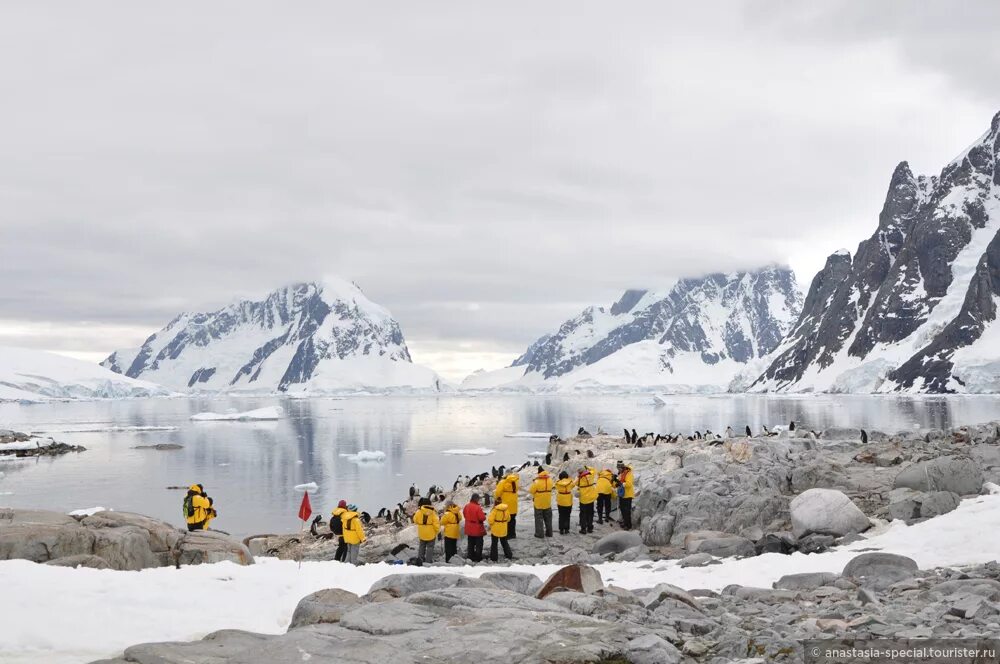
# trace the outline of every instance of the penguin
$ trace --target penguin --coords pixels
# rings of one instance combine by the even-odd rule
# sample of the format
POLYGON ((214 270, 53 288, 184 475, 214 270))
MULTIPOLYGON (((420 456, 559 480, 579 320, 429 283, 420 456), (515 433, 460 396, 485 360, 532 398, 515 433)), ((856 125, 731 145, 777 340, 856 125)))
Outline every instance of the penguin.
POLYGON ((624 431, 625 436, 624 436, 626 443, 631 442, 630 438, 630 434, 627 428, 625 428, 624 431))
POLYGON ((377 518, 382 518, 384 517, 386 512, 387 512, 387 508, 383 507, 382 509, 381 507, 377 514, 377 518))
POLYGON ((506 467, 503 465, 501 465, 498 470, 498 474, 497 477, 498 479, 506 475, 505 471, 506 467))
POLYGON ((412 484, 409 490, 409 496, 412 500, 417 494, 417 488, 415 484, 412 484))
POLYGON ((763 431, 766 436, 770 436, 771 432, 769 430, 766 425, 762 425, 763 431))
POLYGON ((492 498, 491 496, 488 492, 484 494, 483 498, 484 506, 486 507, 490 507, 492 503, 492 498))
POLYGON ((458 479, 457 478, 453 485, 453 492, 457 491, 461 483, 461 478, 458 479))
POLYGON ((366 525, 370 524, 371 520, 371 517, 369 513, 365 511, 363 511, 360 516, 361 519, 363 524, 366 525))
POLYGON ((393 522, 398 524, 400 521, 399 510, 398 509, 394 510, 393 510, 391 519, 393 522))
POLYGON ((789 431, 795 431, 796 426, 794 420, 791 420, 789 426, 789 431))
POLYGON ((861 434, 861 440, 862 444, 867 445, 868 443, 868 436, 867 432, 863 429, 860 430, 861 434))
POLYGON ((731 426, 727 426, 725 434, 726 438, 731 438, 735 435, 734 431, 731 426))
POLYGON ((700 431, 695 431, 695 437, 697 440, 701 440, 702 439, 702 435, 700 431))
POLYGON ((752 433, 751 429, 749 425, 746 425, 745 432, 747 438, 752 437, 752 433))
POLYGON ((547 466, 552 464, 552 457, 551 453, 547 453, 545 457, 545 465, 548 465, 547 466))
POLYGON ((538 460, 534 460, 532 464, 533 467, 541 467, 541 465, 538 460))
POLYGON ((403 543, 399 544, 391 549, 391 555, 396 556, 400 553, 406 549, 411 548, 408 544, 403 543))
POLYGON ((640 441, 636 443, 636 447, 638 448, 642 448, 644 446, 642 441, 640 439, 640 441))
POLYGON ((570 457, 568 452, 565 452, 563 456, 563 462, 568 462, 570 457))
POLYGON ((631 438, 630 442, 633 446, 637 443, 638 439, 638 435, 635 428, 632 428, 631 433, 631 438))
POLYGON ((587 457, 592 459, 595 456, 593 450, 589 449, 587 451, 587 457))

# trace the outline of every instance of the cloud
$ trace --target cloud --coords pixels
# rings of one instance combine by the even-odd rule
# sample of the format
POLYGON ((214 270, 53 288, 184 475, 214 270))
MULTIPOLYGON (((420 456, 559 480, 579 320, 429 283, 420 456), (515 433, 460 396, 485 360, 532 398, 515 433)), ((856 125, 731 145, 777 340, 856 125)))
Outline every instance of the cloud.
POLYGON ((0 302, 7 325, 36 325, 35 333, 15 340, 38 347, 91 353, 136 344, 182 310, 209 309, 292 282, 334 273, 356 281, 397 316, 408 338, 454 375, 519 353, 526 344, 590 303, 611 303, 624 288, 662 285, 683 276, 790 261, 805 286, 826 255, 871 233, 894 164, 908 158, 917 171, 934 172, 983 131, 1000 102, 991 74, 997 70, 995 3, 963 3, 961 12, 936 4, 826 3, 819 9, 801 9, 799 3, 552 3, 359 5, 226 3, 199 8, 196 17, 172 6, 108 2, 72 7, 36 3, 0 9, 0 59, 20 66, 0 68, 6 102, 0 109, 0 228, 0 302))

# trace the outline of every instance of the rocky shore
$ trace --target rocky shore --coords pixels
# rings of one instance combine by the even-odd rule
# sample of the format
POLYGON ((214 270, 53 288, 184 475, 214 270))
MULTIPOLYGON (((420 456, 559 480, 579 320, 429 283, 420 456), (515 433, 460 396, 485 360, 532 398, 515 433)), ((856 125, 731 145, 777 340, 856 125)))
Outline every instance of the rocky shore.
POLYGON ((634 664, 802 662, 801 639, 830 639, 832 643, 850 644, 870 638, 995 638, 1000 628, 1000 566, 995 562, 962 570, 920 570, 912 559, 888 553, 862 553, 851 560, 840 573, 787 574, 768 588, 729 586, 720 593, 696 588, 687 590, 665 583, 632 591, 604 583, 597 569, 580 564, 561 569, 545 582, 531 574, 497 571, 475 578, 445 573, 389 575, 361 596, 335 588, 312 593, 300 601, 286 634, 268 635, 235 630, 216 631, 200 641, 135 645, 102 664, 162 664, 167 662, 254 664, 349 662, 358 664, 463 663, 473 660, 486 664, 573 662, 604 664, 634 664))
POLYGON ((57 456, 73 452, 81 452, 87 450, 84 447, 58 442, 50 438, 46 438, 10 430, 0 430, 0 456, 28 457, 41 456, 57 456))
MULTIPOLYGON (((986 482, 1000 484, 1000 422, 951 429, 891 433, 840 428, 816 432, 799 427, 765 435, 743 436, 673 434, 674 441, 644 442, 641 447, 622 436, 586 435, 549 441, 547 470, 554 475, 565 469, 572 477, 584 465, 613 469, 620 459, 635 470, 637 493, 634 508, 635 531, 622 532, 616 524, 597 525, 592 535, 571 534, 542 540, 534 539, 532 502, 524 491, 538 471, 532 464, 520 471, 522 491, 518 515, 518 539, 511 541, 518 563, 599 563, 605 561, 684 559, 684 565, 707 565, 720 558, 768 553, 819 552, 857 538, 872 525, 898 519, 913 524, 954 510, 963 496, 978 495, 986 482)), ((417 539, 414 526, 372 521, 361 557, 366 562, 404 562, 415 554, 417 539)), ((250 537, 245 541, 255 554, 300 560, 331 560, 336 543, 306 535, 250 537)), ((443 492, 434 503, 439 512, 448 499, 463 505, 473 492, 492 492, 489 477, 485 485, 443 492)), ((451 560, 452 565, 472 564, 459 556, 451 560)), ((574 505, 574 527, 578 513, 574 505)))

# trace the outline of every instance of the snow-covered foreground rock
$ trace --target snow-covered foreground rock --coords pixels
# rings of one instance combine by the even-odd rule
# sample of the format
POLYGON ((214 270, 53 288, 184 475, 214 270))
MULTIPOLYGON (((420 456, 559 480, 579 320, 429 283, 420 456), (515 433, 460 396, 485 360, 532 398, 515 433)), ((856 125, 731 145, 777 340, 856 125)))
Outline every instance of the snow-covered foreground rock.
MULTIPOLYGON (((443 607, 456 606, 474 623, 479 612, 516 608, 523 620, 541 622, 552 633, 571 622, 586 629, 576 637, 580 643, 606 643, 632 653, 633 661, 677 661, 684 655, 715 649, 721 657, 747 647, 749 637, 770 651, 799 639, 851 631, 871 635, 926 629, 926 635, 989 633, 990 609, 984 606, 981 618, 942 619, 962 598, 1000 598, 1000 583, 993 578, 976 583, 951 580, 949 575, 920 572, 897 588, 870 591, 879 603, 862 603, 857 585, 879 585, 874 581, 836 577, 863 551, 891 552, 912 558, 921 569, 985 564, 1000 556, 1000 495, 967 499, 953 512, 910 527, 899 521, 858 542, 820 554, 766 555, 699 568, 684 568, 676 560, 653 563, 610 563, 596 566, 608 588, 593 595, 554 593, 542 603, 508 591, 461 588, 409 595, 401 608, 390 594, 379 597, 372 616, 364 611, 340 623, 293 629, 285 646, 256 639, 257 645, 277 648, 267 661, 332 661, 352 632, 372 661, 389 661, 381 645, 386 633, 399 635, 432 628, 443 607), (640 638, 651 641, 671 657, 664 660, 639 660, 640 638), (906 588, 944 589, 919 601, 906 588), (721 620, 722 613, 746 617, 740 628, 721 620), (783 580, 776 591, 769 589, 785 575, 829 573, 783 580), (658 584, 667 583, 687 590, 704 589, 691 596, 658 584), (708 591, 727 593, 725 604, 708 591), (834 620, 827 615, 836 609, 844 618, 834 620), (793 614, 803 619, 782 621, 793 614)), ((334 562, 296 562, 265 559, 245 568, 230 563, 127 572, 53 567, 22 561, 0 562, 0 624, 5 625, 0 650, 3 662, 83 662, 116 655, 134 643, 198 639, 218 629, 238 629, 274 635, 287 631, 297 604, 307 594, 336 587, 362 596, 383 577, 401 572, 424 575, 446 570, 376 564, 356 568, 334 562)), ((556 565, 530 566, 449 568, 449 573, 476 578, 498 569, 533 574, 542 582, 558 569, 556 565)), ((518 641, 514 625, 496 619, 492 621, 496 643, 518 641)), ((139 648, 131 661, 152 662, 152 651, 139 648)), ((456 646, 479 629, 453 631, 456 646)), ((1000 573, 996 566, 977 569, 976 576, 1000 573)), ((527 644, 519 661, 537 661, 527 644)), ((400 650, 391 661, 409 661, 410 651, 400 650)), ((560 639, 541 640, 538 646, 553 647, 560 639)), ((229 661, 250 662, 245 653, 229 661)))
POLYGON ((322 282, 298 284, 273 291, 261 300, 244 300, 210 313, 183 313, 147 339, 139 349, 118 350, 101 363, 111 371, 131 377, 152 380, 180 391, 219 391, 265 393, 277 391, 299 394, 376 391, 441 391, 442 382, 432 370, 413 364, 399 325, 387 310, 369 299, 356 284, 329 277, 322 282))
POLYGON ((70 399, 112 399, 173 395, 171 390, 156 384, 123 376, 97 365, 42 351, 11 347, 0 346, 0 401, 24 401, 31 402, 70 399))
POLYGON ((895 168, 875 233, 859 245, 853 257, 845 249, 832 254, 812 282, 799 319, 752 390, 852 392, 938 392, 991 393, 1000 391, 1000 322, 997 315, 1000 298, 1000 113, 996 114, 988 131, 935 176, 915 176, 905 161, 895 168))
POLYGON ((799 314, 802 302, 793 273, 787 268, 769 267, 758 270, 683 279, 666 291, 629 290, 611 307, 588 307, 579 316, 564 323, 556 332, 541 337, 510 367, 491 372, 476 372, 460 385, 465 390, 575 391, 636 389, 643 390, 668 389, 672 392, 724 392, 752 364, 772 351, 791 328, 799 314))

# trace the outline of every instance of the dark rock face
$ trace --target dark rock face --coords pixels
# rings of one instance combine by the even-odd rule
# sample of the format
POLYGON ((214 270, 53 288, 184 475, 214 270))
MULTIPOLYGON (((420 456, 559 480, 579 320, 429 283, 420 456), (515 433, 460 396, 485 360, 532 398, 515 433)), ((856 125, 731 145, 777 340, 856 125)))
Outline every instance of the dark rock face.
POLYGON ((671 360, 681 353, 698 353, 705 364, 713 365, 726 358, 744 363, 767 354, 778 345, 800 310, 801 300, 793 273, 787 268, 769 267, 757 271, 728 274, 712 274, 702 278, 680 280, 668 293, 658 295, 645 290, 628 290, 610 308, 588 307, 579 316, 564 323, 555 334, 542 336, 511 366, 526 366, 526 373, 537 372, 548 378, 562 376, 582 366, 591 365, 635 343, 651 340, 662 347, 661 368, 672 373, 671 360))
POLYGON ((989 131, 969 151, 944 168, 938 177, 915 177, 905 161, 895 169, 875 233, 859 245, 853 259, 844 251, 832 255, 811 284, 801 316, 763 375, 754 384, 757 389, 809 391, 906 391, 927 392, 994 391, 989 380, 954 362, 955 351, 976 344, 996 316, 996 299, 1000 294, 1000 191, 998 114, 989 131))
POLYGON ((274 291, 262 300, 245 300, 211 313, 182 314, 147 340, 137 351, 116 351, 101 364, 113 371, 135 378, 140 377, 179 389, 224 389, 231 386, 241 386, 285 390, 292 385, 304 383, 314 377, 321 362, 327 359, 348 359, 373 356, 410 364, 411 359, 398 323, 383 309, 373 303, 353 284, 329 281, 322 283, 303 283, 274 291))

